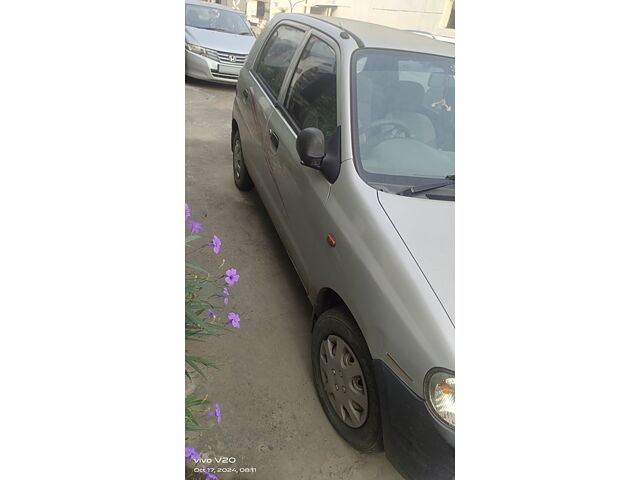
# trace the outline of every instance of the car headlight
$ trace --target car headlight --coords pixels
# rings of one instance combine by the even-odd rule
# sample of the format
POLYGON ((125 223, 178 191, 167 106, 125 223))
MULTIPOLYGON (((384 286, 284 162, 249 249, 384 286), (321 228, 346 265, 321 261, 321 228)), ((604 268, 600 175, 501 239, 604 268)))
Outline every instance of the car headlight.
POLYGON ((186 44, 186 49, 193 53, 203 55, 207 54, 204 48, 198 45, 187 43, 186 44))
POLYGON ((454 373, 440 369, 433 369, 426 375, 424 383, 424 394, 426 403, 429 408, 443 423, 451 428, 455 428, 455 377, 454 373))

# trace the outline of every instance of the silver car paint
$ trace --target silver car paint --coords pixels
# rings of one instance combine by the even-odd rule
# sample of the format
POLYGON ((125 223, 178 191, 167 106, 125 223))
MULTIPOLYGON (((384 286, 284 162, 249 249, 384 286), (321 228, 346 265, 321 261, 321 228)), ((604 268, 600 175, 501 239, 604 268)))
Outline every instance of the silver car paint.
POLYGON ((217 31, 196 28, 185 25, 185 40, 190 43, 219 51, 236 53, 246 55, 250 52, 251 48, 255 42, 255 37, 247 35, 240 35, 217 31))
MULTIPOLYGON (((296 240, 291 242, 290 255, 305 288, 309 293, 315 273, 323 268, 323 252, 327 244, 325 239, 328 232, 323 229, 323 219, 328 213, 324 206, 330 193, 330 185, 323 176, 308 168, 301 168, 299 157, 296 150, 296 133, 277 111, 269 117, 268 128, 278 135, 280 142, 279 147, 275 152, 269 143, 273 172, 282 201, 283 214, 286 218, 285 233, 287 237, 296 240)), ((339 47, 332 39, 318 32, 313 33, 332 46, 339 55, 339 47)), ((302 49, 300 48, 297 54, 291 62, 296 64, 302 49)), ((285 88, 280 93, 280 102, 284 104, 285 88)), ((301 45, 306 43, 311 32, 309 30, 301 45)), ((288 84, 290 78, 285 78, 284 85, 288 84)), ((342 100, 338 99, 338 109, 342 100)), ((337 75, 340 79, 340 70, 337 75)))
POLYGON ((454 202, 425 199, 412 197, 408 198, 383 192, 378 192, 379 201, 440 300, 451 319, 454 323, 454 283, 453 278, 454 252, 452 247, 454 243, 454 202))
MULTIPOLYGON (((398 197, 390 200, 365 183, 357 173, 352 156, 350 96, 350 58, 358 46, 353 38, 340 38, 341 29, 313 17, 281 14, 276 21, 270 23, 258 40, 241 72, 233 112, 242 139, 247 168, 283 242, 304 283, 310 301, 315 305, 324 289, 332 289, 341 297, 353 314, 364 335, 373 358, 382 359, 418 396, 423 397, 423 378, 432 367, 442 367, 454 371, 453 278, 453 202, 398 197), (331 186, 320 173, 301 165, 295 154, 295 136, 280 135, 280 149, 287 152, 286 163, 269 168, 272 159, 259 141, 269 133, 251 128, 247 120, 250 110, 241 93, 244 88, 251 90, 253 97, 269 102, 267 124, 278 129, 289 128, 250 71, 266 38, 279 22, 298 20, 319 32, 324 32, 338 43, 340 56, 338 94, 339 124, 342 130, 342 167, 337 181, 331 186), (289 180, 291 192, 283 194, 277 190, 278 174, 289 180), (335 249, 328 246, 325 238, 330 232, 337 241, 335 249), (443 305, 451 310, 448 315, 443 305), (301 199, 298 206, 294 199, 301 199)), ((296 61, 306 41, 301 43, 292 63, 296 61)))

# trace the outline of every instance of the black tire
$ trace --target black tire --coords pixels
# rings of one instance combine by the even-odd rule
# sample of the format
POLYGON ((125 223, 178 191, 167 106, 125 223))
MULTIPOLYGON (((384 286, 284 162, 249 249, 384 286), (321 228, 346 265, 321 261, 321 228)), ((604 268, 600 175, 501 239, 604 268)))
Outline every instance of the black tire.
POLYGON ((253 189, 254 185, 246 168, 242 151, 242 147, 239 133, 237 130, 233 135, 232 150, 233 168, 234 182, 237 188, 242 191, 248 191, 253 189))
MULTIPOLYGON (((338 433, 355 449, 364 453, 371 453, 383 451, 382 428, 380 414, 380 407, 371 356, 365 340, 350 313, 344 308, 339 307, 330 309, 321 314, 314 325, 312 333, 312 365, 314 386, 323 409, 330 422, 338 433), (350 422, 355 423, 365 421, 361 425, 354 428, 346 423, 338 413, 338 407, 334 407, 325 387, 325 384, 333 391, 332 382, 337 381, 335 385, 338 390, 351 383, 336 376, 328 378, 328 383, 324 379, 321 370, 321 362, 325 362, 324 373, 330 364, 321 359, 321 350, 324 342, 327 346, 331 345, 330 338, 335 339, 337 337, 342 340, 355 356, 364 380, 364 385, 360 384, 363 394, 366 389, 367 399, 366 415, 358 419, 352 418, 345 412, 350 422), (344 382, 338 387, 340 381, 344 382)), ((341 369, 339 373, 341 378, 343 373, 341 369)), ((340 360, 344 366, 344 361, 340 360)))

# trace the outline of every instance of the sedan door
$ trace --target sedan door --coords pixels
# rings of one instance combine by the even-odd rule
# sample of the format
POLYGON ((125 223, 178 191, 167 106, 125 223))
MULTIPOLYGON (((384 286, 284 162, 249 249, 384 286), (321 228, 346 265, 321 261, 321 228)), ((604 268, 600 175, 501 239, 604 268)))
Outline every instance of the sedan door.
POLYGON ((296 149, 296 141, 299 131, 310 126, 318 128, 324 133, 326 145, 331 135, 338 134, 337 124, 338 100, 337 96, 338 74, 338 46, 330 39, 317 31, 309 34, 286 89, 280 94, 281 106, 269 117, 268 128, 271 133, 270 156, 276 181, 286 212, 285 234, 289 239, 292 259, 307 291, 313 291, 309 288, 313 281, 313 272, 323 267, 323 251, 326 252, 327 220, 326 203, 331 185, 321 173, 302 165, 296 149))

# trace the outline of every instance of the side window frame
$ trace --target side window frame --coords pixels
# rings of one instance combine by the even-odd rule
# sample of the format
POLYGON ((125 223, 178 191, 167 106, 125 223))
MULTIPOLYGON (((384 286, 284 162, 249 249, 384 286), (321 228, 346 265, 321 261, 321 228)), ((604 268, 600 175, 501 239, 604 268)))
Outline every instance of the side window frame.
POLYGON ((287 20, 283 20, 274 25, 273 29, 265 40, 251 65, 250 71, 253 77, 260 86, 266 95, 276 107, 279 103, 279 99, 289 77, 294 65, 297 65, 297 61, 302 50, 302 46, 306 44, 305 40, 308 36, 309 27, 305 25, 292 22, 287 20), (272 92, 271 88, 257 71, 257 67, 263 58, 267 46, 272 38, 279 28, 285 25, 292 28, 299 30, 303 33, 303 39, 294 52, 292 59, 287 69, 282 83, 278 92, 272 92))
POLYGON ((280 106, 279 111, 285 121, 296 136, 299 134, 300 130, 292 116, 285 108, 287 98, 290 94, 294 72, 297 68, 303 52, 313 37, 325 43, 332 49, 336 56, 336 110, 337 114, 336 123, 336 130, 341 124, 341 119, 342 93, 340 87, 342 78, 341 57, 340 45, 327 35, 313 28, 310 28, 295 56, 292 62, 292 67, 285 77, 278 101, 280 106))

